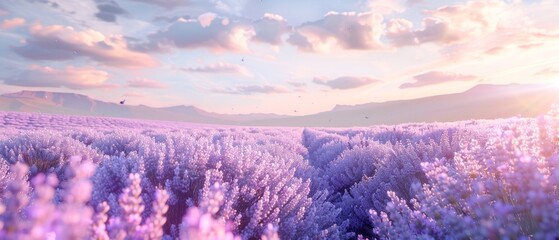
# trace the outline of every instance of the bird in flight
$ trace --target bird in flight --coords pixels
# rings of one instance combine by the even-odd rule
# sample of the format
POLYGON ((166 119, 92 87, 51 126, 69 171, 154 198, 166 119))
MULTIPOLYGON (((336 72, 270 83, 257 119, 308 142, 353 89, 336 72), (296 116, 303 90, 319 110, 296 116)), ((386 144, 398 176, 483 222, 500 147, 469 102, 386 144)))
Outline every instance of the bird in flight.
POLYGON ((124 102, 127 100, 124 100, 120 101, 121 106, 122 105, 126 103, 124 102))
POLYGON ((244 62, 244 57, 240 60, 243 62, 244 62))

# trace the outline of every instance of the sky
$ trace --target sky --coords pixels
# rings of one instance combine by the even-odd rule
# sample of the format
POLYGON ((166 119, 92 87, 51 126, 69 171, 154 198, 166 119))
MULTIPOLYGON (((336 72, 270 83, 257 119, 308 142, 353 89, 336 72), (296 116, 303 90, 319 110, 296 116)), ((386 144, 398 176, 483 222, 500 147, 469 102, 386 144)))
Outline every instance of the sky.
POLYGON ((193 105, 207 111, 232 114, 267 113, 302 115, 330 110, 335 106, 408 99, 460 92, 480 84, 558 84, 559 75, 559 0, 472 0, 468 1, 412 0, 98 0, 1 0, 0 5, 0 94, 28 90, 80 93, 102 101, 115 102, 125 99, 127 104, 158 107, 193 105))

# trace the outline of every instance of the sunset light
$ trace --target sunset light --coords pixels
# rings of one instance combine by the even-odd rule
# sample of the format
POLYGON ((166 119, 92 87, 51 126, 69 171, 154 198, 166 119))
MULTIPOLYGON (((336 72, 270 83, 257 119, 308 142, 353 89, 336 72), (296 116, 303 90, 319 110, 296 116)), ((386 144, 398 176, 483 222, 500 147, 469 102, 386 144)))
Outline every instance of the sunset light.
POLYGON ((559 0, 0 0, 0 239, 264 240, 505 239, 559 239, 559 0))

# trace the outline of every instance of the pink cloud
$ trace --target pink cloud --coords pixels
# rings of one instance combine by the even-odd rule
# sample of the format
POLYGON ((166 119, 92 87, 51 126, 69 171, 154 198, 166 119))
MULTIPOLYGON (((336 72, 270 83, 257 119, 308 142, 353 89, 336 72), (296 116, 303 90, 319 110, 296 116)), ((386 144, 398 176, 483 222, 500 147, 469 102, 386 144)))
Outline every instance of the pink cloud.
POLYGON ((206 65, 204 66, 198 67, 182 68, 182 70, 190 72, 207 73, 217 73, 236 74, 240 74, 248 76, 250 75, 249 71, 245 68, 239 65, 222 62, 218 62, 218 63, 206 65))
POLYGON ((35 24, 30 27, 30 35, 23 46, 13 47, 11 48, 22 57, 33 60, 69 60, 81 57, 86 57, 108 66, 137 68, 140 67, 152 67, 157 65, 156 61, 147 54, 136 52, 129 49, 123 36, 117 35, 107 36, 100 32, 90 29, 86 29, 82 31, 78 31, 71 27, 66 27, 59 25, 44 26, 40 24, 35 24))
POLYGON ((493 47, 487 50, 485 50, 485 54, 490 55, 497 55, 504 52, 505 51, 507 50, 504 47, 500 46, 495 46, 497 47, 493 47))
POLYGON ((109 77, 108 72, 101 71, 91 67, 77 67, 69 66, 63 69, 57 69, 49 67, 45 67, 36 65, 32 65, 30 69, 21 72, 18 76, 10 78, 4 81, 4 84, 17 86, 38 87, 66 87, 72 89, 110 88, 118 87, 116 85, 105 83, 109 77))
POLYGON ((527 12, 524 3, 517 2, 509 3, 498 0, 471 0, 466 3, 447 6, 432 10, 425 11, 426 16, 422 22, 422 26, 417 28, 409 21, 405 19, 392 19, 387 23, 386 32, 386 38, 394 47, 400 47, 430 43, 441 45, 440 52, 444 59, 442 64, 453 63, 459 61, 480 59, 512 52, 530 51, 537 48, 542 48, 556 44, 559 36, 559 30, 547 22, 540 22, 533 20, 533 15, 527 12))
POLYGON ((373 1, 368 1, 368 6, 371 11, 377 13, 384 15, 388 15, 390 14, 397 13, 405 11, 406 7, 406 3, 405 0, 371 0, 373 1))
POLYGON ((144 78, 141 78, 137 79, 129 80, 127 85, 128 87, 137 88, 164 88, 167 86, 166 85, 160 82, 153 80, 144 78))
POLYGON ((423 21, 421 29, 414 30, 412 23, 404 19, 393 19, 388 22, 386 36, 394 45, 399 46, 421 44, 431 42, 443 44, 449 44, 458 42, 462 42, 489 34, 498 31, 499 27, 507 20, 506 5, 503 1, 497 0, 481 0, 477 1, 470 1, 465 4, 446 6, 433 10, 426 10, 427 17, 423 21))
POLYGON ((25 24, 26 23, 25 19, 21 18, 15 18, 11 19, 7 19, 1 22, 3 23, 0 24, 0 28, 5 30, 21 26, 25 24))
POLYGON ((452 73, 436 71, 432 71, 417 75, 413 77, 415 81, 410 83, 405 83, 400 86, 401 89, 410 88, 414 88, 443 83, 447 82, 460 81, 472 81, 478 79, 476 76, 471 75, 467 75, 452 73))
POLYGON ((210 26, 213 20, 217 18, 215 17, 218 16, 214 13, 208 12, 203 14, 198 17, 198 21, 202 27, 206 27, 210 26))
POLYGON ((314 83, 327 86, 333 89, 350 89, 357 88, 374 83, 380 82, 380 80, 377 80, 372 78, 366 77, 344 76, 343 77, 339 77, 334 79, 316 78, 312 79, 314 83))
POLYGON ((330 12, 321 20, 304 24, 296 28, 295 33, 290 36, 288 42, 296 46, 302 51, 315 52, 327 52, 339 49, 372 50, 385 49, 380 39, 384 32, 385 28, 382 15, 370 13, 366 13, 344 12, 345 13, 330 12))

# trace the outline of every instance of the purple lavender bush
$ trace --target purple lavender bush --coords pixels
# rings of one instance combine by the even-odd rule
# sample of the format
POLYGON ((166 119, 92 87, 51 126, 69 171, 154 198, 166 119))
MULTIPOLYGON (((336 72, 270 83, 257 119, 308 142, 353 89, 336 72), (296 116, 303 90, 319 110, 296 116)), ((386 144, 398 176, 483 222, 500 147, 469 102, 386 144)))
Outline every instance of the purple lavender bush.
POLYGON ((498 129, 499 134, 490 138, 486 143, 482 144, 475 140, 463 142, 463 150, 459 151, 453 159, 437 159, 433 162, 420 164, 428 178, 428 183, 414 185, 415 197, 407 201, 394 192, 389 192, 390 200, 384 211, 371 210, 370 215, 374 228, 374 233, 381 238, 408 238, 503 239, 521 238, 530 239, 556 239, 559 235, 559 203, 556 189, 559 187, 559 150, 557 130, 558 116, 556 110, 539 120, 539 127, 534 121, 514 120, 498 129))
POLYGON ((133 120, 6 113, 0 113, 4 123, 0 128, 0 239, 327 239, 555 239, 559 236, 559 113, 556 109, 537 119, 482 120, 451 123, 414 124, 347 129, 215 128, 133 120))

